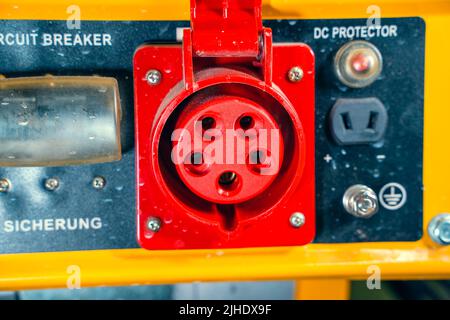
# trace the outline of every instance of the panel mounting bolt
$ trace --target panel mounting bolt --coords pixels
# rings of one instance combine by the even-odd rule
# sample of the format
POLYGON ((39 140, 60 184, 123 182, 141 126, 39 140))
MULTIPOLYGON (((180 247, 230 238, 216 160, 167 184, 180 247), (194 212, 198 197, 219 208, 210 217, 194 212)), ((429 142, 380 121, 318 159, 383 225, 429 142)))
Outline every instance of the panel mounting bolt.
POLYGON ((303 78, 304 74, 303 70, 300 67, 296 66, 292 68, 291 68, 288 73, 288 77, 289 81, 294 82, 298 82, 303 78))
POLYGON ((429 235, 433 241, 441 245, 450 245, 450 213, 444 213, 436 216, 431 220, 428 226, 428 231, 429 235))
POLYGON ((343 198, 343 205, 346 211, 356 217, 368 218, 377 213, 379 207, 378 203, 378 199, 376 193, 370 188, 364 185, 358 185, 360 184, 349 187, 345 192, 343 198))
POLYGON ((45 180, 44 184, 45 188, 49 191, 53 191, 57 189, 59 186, 59 179, 54 177, 53 178, 49 178, 45 180))
POLYGON ((148 71, 145 77, 148 84, 151 85, 158 85, 161 81, 162 76, 160 72, 161 71, 155 70, 157 69, 153 69, 148 71))
POLYGON ((9 191, 11 185, 8 179, 4 178, 0 179, 0 193, 5 193, 9 191))
POLYGON ((100 176, 96 176, 92 181, 92 185, 95 189, 99 190, 104 188, 106 184, 106 179, 100 176))
POLYGON ((160 230, 161 226, 161 221, 159 218, 155 217, 150 217, 147 221, 147 228, 148 230, 153 232, 157 232, 160 230))
POLYGON ((289 221, 292 227, 297 228, 298 228, 304 225, 305 221, 305 217, 302 213, 298 212, 294 212, 290 217, 289 221))

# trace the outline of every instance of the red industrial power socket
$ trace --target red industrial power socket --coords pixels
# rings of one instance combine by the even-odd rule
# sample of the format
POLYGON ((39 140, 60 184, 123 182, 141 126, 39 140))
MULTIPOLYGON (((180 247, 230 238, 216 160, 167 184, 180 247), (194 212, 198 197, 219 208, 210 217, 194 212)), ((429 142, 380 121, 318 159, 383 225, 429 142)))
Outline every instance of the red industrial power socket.
POLYGON ((315 231, 314 116, 314 56, 312 50, 303 43, 273 44, 271 30, 262 26, 261 13, 261 0, 191 0, 191 29, 184 29, 183 43, 178 45, 144 45, 136 51, 134 59, 138 240, 142 247, 149 249, 190 249, 302 245, 312 241, 315 231))

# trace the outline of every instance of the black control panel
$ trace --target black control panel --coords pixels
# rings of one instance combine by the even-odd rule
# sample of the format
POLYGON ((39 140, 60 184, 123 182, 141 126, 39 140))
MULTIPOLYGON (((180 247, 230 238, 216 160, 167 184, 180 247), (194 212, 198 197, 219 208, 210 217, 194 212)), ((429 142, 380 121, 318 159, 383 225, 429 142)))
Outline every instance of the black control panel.
MULTIPOLYGON (((272 28, 275 42, 304 42, 313 49, 316 59, 316 185, 317 229, 315 243, 336 243, 386 241, 414 241, 422 236, 422 171, 424 59, 425 25, 421 18, 381 19, 381 25, 369 28, 365 19, 333 20, 299 20, 265 21, 266 26, 272 28), (353 87, 340 78, 336 63, 336 55, 340 49, 351 41, 365 41, 376 48, 382 60, 382 67, 373 82, 362 87, 353 87), (344 195, 349 188, 360 184, 372 190, 377 201, 377 212, 369 217, 360 217, 350 214, 343 204, 344 195)), ((92 75, 111 76, 118 80, 122 107, 121 136, 123 157, 120 161, 100 164, 60 167, 0 168, 0 179, 6 179, 10 184, 5 192, 0 192, 0 253, 12 253, 131 248, 138 247, 135 236, 135 191, 132 57, 136 48, 145 42, 174 43, 181 28, 189 26, 189 22, 99 21, 81 21, 81 29, 69 29, 65 21, 26 21, 4 20, 0 22, 0 57, 3 61, 1 73, 7 77, 54 75, 92 75), (55 190, 49 191, 46 182, 56 176, 60 184, 55 190)), ((356 66, 367 67, 364 60, 356 66)))

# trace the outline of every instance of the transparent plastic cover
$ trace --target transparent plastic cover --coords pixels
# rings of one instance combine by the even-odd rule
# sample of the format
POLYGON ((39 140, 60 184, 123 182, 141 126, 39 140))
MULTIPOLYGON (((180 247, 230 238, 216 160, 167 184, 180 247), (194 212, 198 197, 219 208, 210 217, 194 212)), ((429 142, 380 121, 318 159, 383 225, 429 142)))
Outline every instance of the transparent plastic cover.
POLYGON ((114 78, 74 76, 60 77, 47 76, 43 77, 0 79, 0 166, 57 166, 114 161, 121 159, 120 128, 120 101, 117 82, 114 78))

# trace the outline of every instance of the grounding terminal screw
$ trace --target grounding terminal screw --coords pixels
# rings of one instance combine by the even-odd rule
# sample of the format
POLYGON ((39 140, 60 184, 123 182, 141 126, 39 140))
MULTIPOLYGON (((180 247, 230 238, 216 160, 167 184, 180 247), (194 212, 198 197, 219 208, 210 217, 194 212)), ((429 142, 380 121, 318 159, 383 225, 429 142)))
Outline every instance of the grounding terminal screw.
POLYGON ((355 217, 368 218, 377 213, 379 207, 378 203, 378 199, 376 193, 372 189, 367 186, 358 184, 350 187, 346 190, 343 196, 343 205, 346 211, 355 217))

